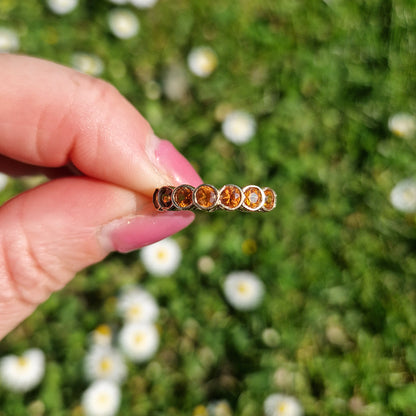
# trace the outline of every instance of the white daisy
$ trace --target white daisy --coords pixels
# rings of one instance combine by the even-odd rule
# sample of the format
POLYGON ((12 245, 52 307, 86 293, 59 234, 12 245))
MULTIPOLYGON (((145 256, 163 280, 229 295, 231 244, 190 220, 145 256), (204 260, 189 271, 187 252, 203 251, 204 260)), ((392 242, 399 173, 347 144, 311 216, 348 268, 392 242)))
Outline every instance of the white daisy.
POLYGON ((245 112, 239 110, 235 110, 228 114, 222 124, 222 131, 225 137, 231 142, 238 145, 246 143, 253 137, 256 132, 256 122, 252 115, 245 112))
POLYGON ((209 416, 232 416, 232 412, 231 408, 229 404, 226 400, 219 400, 208 403, 207 410, 209 416))
POLYGON ((162 83, 164 92, 169 99, 173 101, 179 101, 185 97, 188 91, 189 86, 187 74, 182 66, 176 65, 171 65, 165 73, 163 79, 162 83))
POLYGON ((112 339, 112 331, 109 325, 103 324, 102 324, 93 330, 91 334, 92 341, 94 345, 107 346, 111 345, 112 339))
POLYGON ((56 14, 61 15, 67 14, 74 10, 77 6, 78 4, 78 0, 47 0, 47 4, 50 9, 50 10, 56 14))
POLYGON ((0 27, 0 52, 14 52, 18 50, 20 45, 19 38, 17 34, 14 30, 8 28, 2 27, 0 27))
POLYGON ((265 328, 262 333, 262 339, 265 345, 272 348, 277 346, 279 344, 280 340, 280 336, 278 332, 273 328, 265 328))
POLYGON ((75 69, 81 72, 94 76, 100 76, 104 69, 104 65, 102 60, 98 56, 91 54, 81 52, 77 52, 72 55, 71 60, 71 66, 75 69))
POLYGON ((224 293, 227 300, 236 310, 252 310, 258 307, 263 299, 264 291, 264 286, 261 280, 253 273, 246 271, 231 272, 226 278, 224 285, 224 293))
POLYGON ((266 416, 303 416, 303 409, 301 405, 297 399, 291 396, 279 394, 272 394, 265 399, 264 406, 264 412, 266 416))
POLYGON ((110 346, 94 345, 86 355, 84 359, 84 368, 87 379, 91 381, 101 379, 110 380, 116 383, 121 383, 125 380, 127 373, 127 369, 122 356, 117 349, 110 346))
POLYGON ((134 6, 141 9, 146 9, 151 8, 156 4, 158 0, 130 0, 130 3, 134 6))
POLYGON ((388 127, 391 132, 400 137, 407 138, 411 138, 415 136, 416 132, 416 117, 408 113, 397 113, 390 117, 388 121, 388 127))
POLYGON ((140 252, 140 258, 148 272, 156 276, 163 277, 173 274, 179 266, 182 256, 181 250, 177 242, 171 238, 166 238, 158 242, 142 248, 140 252))
POLYGON ((339 324, 334 322, 330 322, 327 326, 325 332, 326 337, 329 342, 337 346, 347 348, 350 344, 350 342, 346 333, 346 332, 343 327, 339 324))
POLYGON ((9 176, 5 174, 0 172, 0 191, 4 190, 7 185, 9 178, 9 176))
POLYGON ((43 352, 39 349, 33 348, 34 349, 29 349, 20 356, 10 355, 3 357, 0 362, 0 378, 3 385, 10 390, 16 392, 25 392, 30 390, 37 386, 41 381, 44 375, 45 369, 45 357, 43 352))
POLYGON ((137 363, 143 362, 149 360, 157 351, 159 344, 159 334, 155 325, 150 323, 141 323, 133 322, 125 325, 121 330, 119 334, 119 344, 122 350, 129 359, 137 363))
POLYGON ((82 407, 86 416, 114 416, 119 410, 121 398, 121 394, 119 386, 114 382, 107 380, 99 380, 92 383, 83 394, 81 404, 82 402, 82 407))
POLYGON ((188 66, 191 72, 197 76, 204 78, 208 77, 212 72, 216 69, 218 62, 217 56, 213 49, 207 46, 200 46, 192 49, 187 58, 188 66))
POLYGON ((125 290, 119 297, 117 303, 117 308, 121 316, 128 322, 154 322, 158 318, 159 310, 158 305, 153 296, 146 291, 138 287, 133 287, 125 290))
POLYGON ((416 213, 416 180, 409 178, 401 181, 394 187, 390 194, 390 200, 393 206, 398 210, 407 213, 416 213))
POLYGON ((293 388, 295 381, 296 377, 296 373, 290 369, 283 367, 279 367, 276 371, 273 376, 273 379, 274 383, 278 388, 283 389, 289 389, 293 388))
POLYGON ((197 265, 198 269, 201 273, 208 274, 212 273, 215 267, 215 263, 211 256, 203 256, 198 259, 197 265))
POLYGON ((140 27, 140 23, 136 15, 128 9, 119 8, 113 10, 109 12, 108 19, 109 26, 112 33, 117 37, 121 39, 128 39, 136 36, 139 31, 140 27))

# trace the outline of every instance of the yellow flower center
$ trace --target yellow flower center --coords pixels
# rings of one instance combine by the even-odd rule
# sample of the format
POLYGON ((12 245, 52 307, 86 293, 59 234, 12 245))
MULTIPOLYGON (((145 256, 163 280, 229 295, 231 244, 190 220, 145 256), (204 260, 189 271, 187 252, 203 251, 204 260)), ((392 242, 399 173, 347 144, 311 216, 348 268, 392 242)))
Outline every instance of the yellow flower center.
POLYGON ((206 72, 211 72, 216 68, 217 64, 217 59, 215 54, 209 51, 205 51, 205 52, 201 57, 200 66, 201 64, 201 69, 206 72))
POLYGON ((392 130, 394 134, 396 134, 398 136, 403 138, 406 135, 402 125, 400 126, 394 127, 392 130))
POLYGON ((240 294, 244 295, 248 293, 249 291, 249 285, 245 282, 240 282, 237 286, 237 290, 240 294))
POLYGON ((206 407, 202 405, 199 405, 195 407, 193 411, 192 416, 208 416, 208 411, 206 407))
POLYGON ((113 366, 113 363, 111 359, 107 357, 103 359, 102 359, 100 363, 100 369, 103 373, 107 373, 110 372, 113 366))
POLYGON ((108 325, 102 324, 103 325, 99 325, 95 330, 97 334, 105 336, 110 336, 111 334, 111 329, 108 325))
POLYGON ((282 402, 277 405, 277 409, 276 409, 279 415, 281 414, 283 415, 287 407, 287 404, 284 402, 282 402))
POLYGON ((27 358, 23 357, 18 357, 18 363, 19 367, 23 368, 27 366, 28 364, 28 362, 27 358))
POLYGON ((160 250, 158 251, 156 256, 159 261, 163 261, 166 260, 167 256, 167 254, 166 250, 160 250))
POLYGON ((138 345, 140 345, 143 341, 145 338, 144 334, 140 333, 139 333, 135 335, 134 339, 134 343, 138 345))
POLYGON ((99 404, 103 405, 103 406, 108 404, 109 400, 109 398, 107 394, 103 393, 102 393, 97 397, 97 402, 98 400, 99 404))
POLYGON ((133 305, 128 309, 128 313, 127 314, 129 318, 135 318, 140 317, 142 313, 142 309, 140 305, 133 305))
POLYGON ((231 126, 233 136, 234 135, 239 136, 243 134, 245 134, 249 127, 248 123, 243 120, 235 120, 233 124, 231 126))

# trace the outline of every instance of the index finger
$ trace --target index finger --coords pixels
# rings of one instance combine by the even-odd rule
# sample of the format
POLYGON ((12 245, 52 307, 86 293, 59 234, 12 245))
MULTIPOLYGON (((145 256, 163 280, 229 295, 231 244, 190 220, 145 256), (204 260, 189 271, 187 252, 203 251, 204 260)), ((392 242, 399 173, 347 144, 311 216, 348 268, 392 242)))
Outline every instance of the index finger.
POLYGON ((89 176, 149 195, 158 186, 186 182, 196 186, 201 180, 189 163, 169 142, 156 138, 148 123, 127 100, 123 98, 116 89, 109 84, 60 65, 30 57, 9 55, 0 55, 0 77, 2 81, 0 88, 0 154, 24 163, 47 167, 62 167, 70 162, 85 175, 89 176))

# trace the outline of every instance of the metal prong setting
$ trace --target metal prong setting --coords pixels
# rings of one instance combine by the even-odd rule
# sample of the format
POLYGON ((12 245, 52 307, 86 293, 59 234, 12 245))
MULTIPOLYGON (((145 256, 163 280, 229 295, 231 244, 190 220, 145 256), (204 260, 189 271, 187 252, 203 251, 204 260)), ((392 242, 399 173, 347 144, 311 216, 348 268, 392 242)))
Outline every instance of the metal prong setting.
POLYGON ((172 198, 172 194, 174 189, 176 189, 172 186, 163 186, 163 187, 156 189, 153 195, 153 202, 156 209, 160 211, 166 211, 174 209, 172 198))
POLYGON ((195 188, 190 185, 184 184, 176 187, 170 186, 164 186, 155 190, 153 197, 153 204, 158 211, 187 210, 198 210, 210 212, 217 210, 235 211, 258 212, 268 212, 274 209, 276 205, 276 194, 274 190, 268 187, 262 188, 256 185, 249 185, 242 188, 236 185, 231 184, 225 185, 218 191, 213 185, 207 184, 203 184, 195 188))
POLYGON ((242 205, 245 210, 252 212, 259 211, 262 209, 265 202, 265 195, 263 190, 259 187, 255 185, 249 185, 243 188, 243 203, 242 205))
POLYGON ((277 197, 276 192, 272 189, 268 187, 262 188, 265 195, 265 201, 263 207, 260 209, 263 211, 268 212, 272 210, 276 207, 276 201, 277 197))
POLYGON ((218 200, 218 190, 213 186, 209 184, 202 184, 195 189, 193 196, 193 200, 195 208, 200 210, 207 211, 212 211, 217 208, 218 200))
POLYGON ((177 187, 173 190, 172 195, 172 200, 174 207, 178 210, 189 210, 193 208, 193 196, 195 188, 190 185, 183 184, 177 187))
POLYGON ((219 205, 222 209, 230 211, 239 210, 242 205, 243 201, 243 192, 241 188, 236 185, 229 184, 222 187, 219 192, 219 205))

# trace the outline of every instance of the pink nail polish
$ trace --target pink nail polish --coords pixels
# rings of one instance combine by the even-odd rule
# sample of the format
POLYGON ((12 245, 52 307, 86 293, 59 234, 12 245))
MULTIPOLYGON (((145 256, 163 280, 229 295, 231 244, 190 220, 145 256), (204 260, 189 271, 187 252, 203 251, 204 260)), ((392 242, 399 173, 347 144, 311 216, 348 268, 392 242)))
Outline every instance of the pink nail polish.
POLYGON ((155 153, 157 164, 165 169, 167 173, 175 181, 170 185, 189 184, 195 187, 203 183, 202 180, 188 161, 182 154, 178 152, 174 146, 168 141, 159 139, 159 144, 155 153))
POLYGON ((194 213, 187 211, 175 212, 157 213, 150 215, 138 216, 127 219, 119 219, 105 225, 102 229, 99 237, 105 250, 109 252, 116 251, 125 253, 156 242, 173 234, 188 226, 194 220, 194 213))

